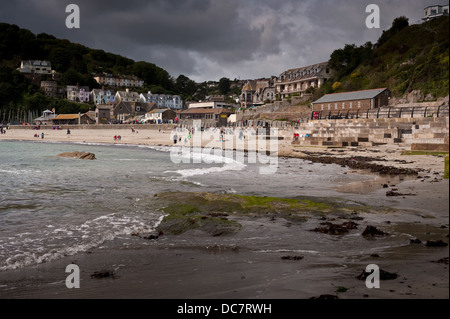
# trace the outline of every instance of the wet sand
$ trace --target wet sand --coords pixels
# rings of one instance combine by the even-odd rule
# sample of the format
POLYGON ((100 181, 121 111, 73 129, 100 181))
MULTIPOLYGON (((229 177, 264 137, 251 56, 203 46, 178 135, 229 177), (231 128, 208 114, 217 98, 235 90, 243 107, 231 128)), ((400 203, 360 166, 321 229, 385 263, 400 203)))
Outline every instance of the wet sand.
MULTIPOLYGON (((441 228, 439 223, 417 216, 407 219, 418 219, 412 223, 401 222, 406 216, 385 216, 380 220, 379 216, 364 216, 365 220, 357 231, 351 233, 355 240, 366 241, 359 235, 367 222, 393 234, 406 234, 422 240, 423 244, 409 244, 406 238, 402 246, 373 251, 369 249, 353 255, 340 256, 340 252, 321 254, 305 251, 295 251, 296 247, 288 246, 279 251, 263 252, 240 245, 227 244, 231 238, 223 237, 211 238, 202 232, 191 231, 179 236, 165 235, 153 241, 135 237, 132 244, 119 239, 86 253, 30 268, 0 273, 0 298, 96 298, 203 299, 305 299, 327 294, 334 295, 342 299, 407 299, 411 298, 424 299, 449 298, 448 264, 437 262, 448 256, 448 247, 425 247, 425 240, 447 239, 448 229, 441 228), (381 289, 368 289, 363 280, 355 279, 370 264, 378 264, 382 270, 398 274, 398 279, 381 282, 381 289), (81 268, 81 289, 70 289, 65 288, 65 266, 74 262, 81 268), (92 279, 91 274, 103 271, 115 272, 114 278, 92 279), (287 255, 304 257, 300 260, 282 260, 287 255), (337 292, 339 287, 347 288, 347 292, 337 292)), ((273 246, 269 241, 260 245, 277 247, 280 241, 288 241, 299 231, 319 223, 319 219, 313 218, 310 225, 286 227, 286 220, 253 219, 242 221, 243 229, 231 241, 242 244, 252 238, 258 242, 257 232, 269 232, 273 238, 273 246)), ((343 237, 322 234, 316 236, 339 241, 343 237)))
MULTIPOLYGON (((449 181, 443 179, 443 158, 435 156, 402 156, 401 151, 409 149, 398 145, 333 150, 325 148, 293 147, 288 140, 280 143, 280 156, 305 157, 304 150, 330 156, 371 156, 388 160, 382 164, 421 170, 415 179, 389 181, 387 189, 381 187, 363 192, 351 188, 343 189, 342 199, 386 208, 385 212, 361 214, 358 228, 346 235, 317 234, 317 245, 333 241, 339 248, 334 253, 320 254, 308 251, 299 251, 294 240, 298 235, 320 225, 323 220, 318 216, 311 216, 307 224, 290 224, 281 218, 269 218, 239 217, 242 230, 233 235, 212 237, 200 231, 190 231, 178 236, 165 234, 156 240, 148 240, 138 237, 118 239, 85 253, 23 269, 0 272, 0 298, 108 298, 193 299, 305 299, 327 294, 337 296, 341 299, 449 299, 448 247, 426 247, 426 240, 442 240, 448 243, 449 212, 449 181), (367 225, 377 226, 397 238, 395 247, 387 247, 373 251, 369 249, 347 254, 344 242, 353 238, 364 246, 365 239, 360 235, 367 225), (356 279, 366 266, 375 263, 382 269, 399 275, 395 280, 381 281, 381 289, 368 289, 363 281, 356 279), (80 266, 81 274, 81 289, 67 289, 65 267, 72 262, 80 266), (108 270, 115 273, 115 278, 92 279, 92 273, 108 270), (387 197, 386 192, 395 188, 399 193, 415 195, 387 197), (262 252, 254 247, 259 244, 263 247, 273 247, 273 252, 262 252), (282 260, 285 255, 302 256, 302 260, 282 260), (410 244, 409 239, 420 238, 422 244, 410 244), (271 234, 260 243, 260 234, 271 234), (281 242, 283 249, 277 252, 281 242)), ((119 133, 122 137, 121 144, 146 145, 172 145, 169 131, 140 131, 136 133, 127 130, 115 132, 108 130, 73 130, 69 137, 65 131, 46 132, 45 141, 55 142, 114 143, 112 136, 119 133)), ((42 140, 33 138, 35 131, 9 130, 0 140, 42 140)), ((331 214, 326 220, 337 223, 343 222, 331 214)))

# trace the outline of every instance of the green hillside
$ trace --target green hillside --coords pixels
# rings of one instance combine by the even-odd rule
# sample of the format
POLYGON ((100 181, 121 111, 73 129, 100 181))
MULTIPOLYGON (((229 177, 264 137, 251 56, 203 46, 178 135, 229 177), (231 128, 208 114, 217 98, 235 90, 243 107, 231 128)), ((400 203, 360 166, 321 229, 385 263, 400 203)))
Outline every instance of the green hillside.
MULTIPOLYGON (((51 99, 44 96, 40 91, 38 81, 33 82, 16 70, 20 66, 21 60, 49 60, 52 64, 52 69, 59 73, 57 80, 59 85, 86 85, 92 89, 100 87, 93 78, 93 74, 103 72, 126 75, 135 75, 145 81, 145 87, 139 90, 140 94, 149 90, 157 94, 166 93, 179 94, 184 97, 194 93, 196 89, 195 82, 184 76, 178 79, 173 79, 167 71, 151 63, 141 61, 137 62, 125 57, 100 50, 94 50, 82 45, 78 44, 43 33, 36 35, 30 31, 11 24, 0 23, 0 109, 3 113, 19 111, 27 112, 32 111, 40 111, 50 107, 56 107, 60 113, 69 113, 88 110, 90 106, 70 102, 62 99, 51 99)), ((51 79, 51 76, 44 77, 38 80, 51 79)))
POLYGON ((430 94, 435 98, 448 96, 449 92, 449 17, 443 17, 421 24, 409 26, 407 17, 396 18, 390 29, 386 30, 375 45, 369 42, 362 46, 347 45, 342 49, 335 50, 330 58, 330 66, 337 71, 336 75, 319 90, 314 93, 314 98, 319 98, 322 94, 386 87, 390 89, 395 97, 400 97, 414 90, 421 90, 424 95, 430 94))

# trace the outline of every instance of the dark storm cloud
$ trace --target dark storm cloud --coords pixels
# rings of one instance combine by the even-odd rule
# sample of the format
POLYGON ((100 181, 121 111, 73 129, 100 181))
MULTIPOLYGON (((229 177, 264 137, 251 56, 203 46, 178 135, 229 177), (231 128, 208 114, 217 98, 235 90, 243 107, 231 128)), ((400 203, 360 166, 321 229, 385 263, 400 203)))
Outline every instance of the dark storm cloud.
POLYGON ((394 18, 403 15, 409 17, 411 22, 417 22, 422 16, 424 7, 435 4, 435 0, 370 0, 366 1, 352 0, 180 0, 120 0, 116 1, 98 0, 16 0, 1 3, 0 21, 16 24, 37 33, 44 32, 95 48, 123 55, 133 59, 152 62, 166 69, 174 76, 184 74, 198 80, 218 79, 223 76, 249 78, 277 75, 287 69, 326 61, 334 50, 353 43, 360 45, 368 41, 376 42, 382 31, 389 28, 394 18), (81 12, 81 28, 68 30, 65 26, 66 14, 65 9, 70 2, 79 5, 81 12), (381 29, 366 29, 366 6, 372 3, 379 5, 381 13, 381 29))

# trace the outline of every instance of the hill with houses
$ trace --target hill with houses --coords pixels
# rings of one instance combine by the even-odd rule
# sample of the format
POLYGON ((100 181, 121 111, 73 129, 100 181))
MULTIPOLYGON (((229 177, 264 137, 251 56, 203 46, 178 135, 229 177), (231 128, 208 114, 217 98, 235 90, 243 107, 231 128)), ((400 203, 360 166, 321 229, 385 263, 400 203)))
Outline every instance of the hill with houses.
MULTIPOLYGON (((264 79, 234 82, 224 79, 223 83, 199 84, 182 75, 175 79, 165 70, 151 63, 134 61, 122 56, 93 49, 45 34, 36 35, 15 25, 0 23, 0 105, 2 114, 39 112, 45 109, 56 108, 60 114, 69 113, 87 112, 100 102, 113 102, 112 98, 129 90, 141 96, 140 101, 155 102, 157 97, 176 103, 180 100, 191 101, 202 99, 208 95, 218 94, 221 84, 225 84, 229 96, 222 96, 230 101, 238 99, 242 108, 253 108, 280 102, 288 113, 309 112, 311 103, 328 94, 383 88, 388 88, 392 95, 392 103, 408 102, 412 93, 415 101, 432 101, 449 95, 449 16, 445 16, 409 26, 408 18, 400 17, 394 20, 390 29, 386 30, 375 45, 369 42, 361 46, 350 44, 333 52, 328 61, 284 71, 280 69, 280 75, 264 79), (105 88, 99 96, 95 94, 105 88), (147 96, 150 92, 155 96, 147 96)), ((284 120, 282 109, 280 114, 271 114, 284 120)), ((269 106, 268 113, 275 113, 269 106)))

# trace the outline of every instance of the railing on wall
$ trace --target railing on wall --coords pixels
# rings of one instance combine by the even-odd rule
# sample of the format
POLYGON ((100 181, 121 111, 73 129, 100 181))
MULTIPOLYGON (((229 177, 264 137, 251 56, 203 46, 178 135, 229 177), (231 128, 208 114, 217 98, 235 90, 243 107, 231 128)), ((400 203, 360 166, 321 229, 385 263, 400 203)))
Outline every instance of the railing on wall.
POLYGON ((443 106, 413 107, 386 107, 374 109, 362 110, 358 109, 356 110, 352 109, 333 111, 326 110, 322 111, 313 111, 311 115, 312 120, 341 119, 368 119, 391 118, 415 118, 438 117, 449 117, 449 105, 443 106))

